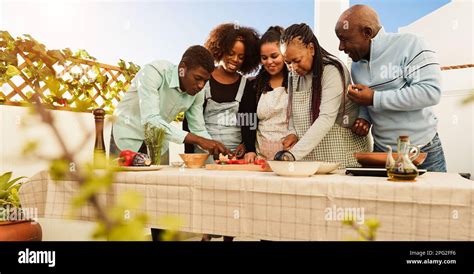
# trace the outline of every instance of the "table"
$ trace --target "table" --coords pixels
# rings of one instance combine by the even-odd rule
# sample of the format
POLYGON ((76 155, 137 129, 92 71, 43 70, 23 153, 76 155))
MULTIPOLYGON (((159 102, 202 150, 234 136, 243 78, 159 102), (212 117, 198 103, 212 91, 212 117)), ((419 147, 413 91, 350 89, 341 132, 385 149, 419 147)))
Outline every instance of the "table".
MULTIPOLYGON (((144 212, 151 216, 150 227, 168 228, 155 220, 164 216, 178 216, 183 223, 179 230, 197 233, 204 233, 270 240, 343 240, 354 239, 358 236, 353 229, 342 223, 345 213, 356 213, 357 220, 375 218, 381 223, 375 240, 474 240, 474 182, 453 173, 427 173, 419 177, 415 183, 392 182, 380 177, 357 177, 344 175, 342 171, 327 175, 316 175, 304 178, 281 177, 272 172, 217 171, 168 167, 158 171, 136 172, 118 172, 111 191, 100 194, 100 200, 107 205, 114 203, 120 193, 133 190, 141 194, 145 200, 141 208, 131 209, 131 213, 144 212)), ((30 178, 20 189, 20 196, 23 207, 38 208, 39 217, 65 219, 69 218, 72 199, 77 192, 76 182, 67 180, 54 182, 45 170, 30 178)), ((94 221, 94 214, 90 206, 85 206, 73 219, 94 221)))

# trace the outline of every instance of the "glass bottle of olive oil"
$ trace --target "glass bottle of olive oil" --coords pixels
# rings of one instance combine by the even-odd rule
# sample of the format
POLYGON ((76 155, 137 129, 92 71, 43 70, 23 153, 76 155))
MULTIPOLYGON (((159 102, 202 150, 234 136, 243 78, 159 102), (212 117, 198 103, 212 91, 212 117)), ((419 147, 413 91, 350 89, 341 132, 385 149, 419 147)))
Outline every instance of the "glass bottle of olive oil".
POLYGON ((400 136, 398 139, 398 157, 394 164, 391 167, 387 168, 387 174, 390 179, 396 181, 407 181, 414 180, 419 174, 417 169, 410 159, 409 154, 411 151, 415 151, 415 156, 412 157, 412 159, 416 159, 419 155, 420 151, 418 147, 410 144, 408 136, 400 136))

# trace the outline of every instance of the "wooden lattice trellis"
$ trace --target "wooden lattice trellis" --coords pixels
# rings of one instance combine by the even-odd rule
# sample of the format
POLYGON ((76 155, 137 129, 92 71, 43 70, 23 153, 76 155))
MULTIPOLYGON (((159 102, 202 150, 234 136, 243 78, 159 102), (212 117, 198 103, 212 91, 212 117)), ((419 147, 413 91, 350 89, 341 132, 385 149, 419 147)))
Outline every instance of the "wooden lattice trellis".
POLYGON ((121 59, 120 67, 97 62, 84 51, 87 59, 78 58, 78 54, 74 55, 67 49, 62 51, 58 50, 46 50, 46 47, 32 38, 28 40, 14 39, 6 32, 1 32, 2 36, 0 40, 0 59, 3 63, 2 77, 4 81, 0 81, 0 104, 18 106, 28 105, 32 100, 32 96, 36 94, 47 107, 53 109, 88 112, 95 108, 101 108, 111 113, 128 87, 131 80, 139 67, 131 63, 129 69, 121 59), (7 67, 12 70, 12 77, 3 77, 8 74, 7 67))
MULTIPOLYGON (((101 75, 108 78, 105 85, 100 86, 96 83, 92 84, 92 89, 89 90, 91 100, 96 103, 96 107, 102 108, 109 112, 113 111, 113 107, 117 104, 130 83, 123 76, 122 71, 119 67, 87 60, 69 57, 63 65, 58 63, 52 64, 56 73, 56 77, 66 80, 75 78, 79 81, 86 81, 94 66, 98 67, 101 75), (104 87, 113 90, 117 83, 121 83, 116 92, 110 92, 105 95, 103 91, 104 87), (111 101, 112 105, 106 105, 106 101, 111 101)), ((27 64, 34 65, 23 52, 18 52, 19 58, 19 65, 18 63, 19 74, 8 80, 1 88, 1 92, 5 101, 2 104, 20 106, 30 102, 30 94, 35 93, 39 95, 43 101, 46 101, 46 97, 51 94, 48 86, 44 84, 40 85, 39 89, 34 86, 32 77, 25 72, 27 68, 27 64)), ((78 103, 81 99, 81 94, 72 94, 67 89, 63 95, 63 100, 54 101, 49 106, 54 109, 76 111, 90 111, 90 109, 79 108, 78 103)))

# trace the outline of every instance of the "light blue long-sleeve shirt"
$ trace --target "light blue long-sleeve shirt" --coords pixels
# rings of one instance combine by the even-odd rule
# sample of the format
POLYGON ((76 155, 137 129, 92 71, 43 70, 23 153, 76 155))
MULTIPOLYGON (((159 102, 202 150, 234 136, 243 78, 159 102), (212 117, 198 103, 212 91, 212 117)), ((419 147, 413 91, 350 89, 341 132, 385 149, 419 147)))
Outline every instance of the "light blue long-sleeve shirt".
POLYGON ((359 111, 359 117, 365 119, 373 124, 372 133, 374 138, 374 142, 383 147, 389 145, 396 150, 398 136, 408 135, 412 144, 425 145, 434 137, 437 131, 437 119, 431 107, 439 103, 441 96, 441 75, 440 66, 433 51, 429 48, 421 38, 412 34, 402 34, 386 33, 383 27, 371 41, 370 61, 364 60, 353 62, 351 72, 354 83, 368 86, 374 90, 373 106, 361 107, 359 111))
POLYGON ((144 140, 144 125, 148 122, 157 127, 164 128, 166 132, 162 152, 165 153, 168 149, 168 142, 183 143, 188 132, 185 131, 170 124, 180 112, 184 112, 188 122, 190 131, 195 134, 208 139, 212 139, 205 128, 203 113, 204 93, 200 92, 193 97, 180 89, 179 84, 178 66, 174 65, 167 61, 155 61, 146 65, 140 70, 132 81, 130 87, 118 105, 114 113, 116 120, 113 126, 113 133, 115 142, 120 150, 129 149, 129 150, 138 151, 144 140))

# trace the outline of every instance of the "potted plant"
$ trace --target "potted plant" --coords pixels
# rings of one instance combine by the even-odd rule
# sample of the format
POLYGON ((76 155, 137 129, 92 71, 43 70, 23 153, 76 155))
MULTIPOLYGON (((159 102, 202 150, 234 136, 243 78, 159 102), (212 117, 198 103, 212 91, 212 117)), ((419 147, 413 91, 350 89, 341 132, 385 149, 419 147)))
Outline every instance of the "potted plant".
POLYGON ((0 175, 0 241, 40 241, 42 238, 42 233, 41 226, 36 222, 29 218, 28 213, 25 217, 24 211, 21 206, 18 194, 18 190, 21 185, 20 180, 27 177, 19 177, 11 180, 12 172, 8 172, 0 175))

